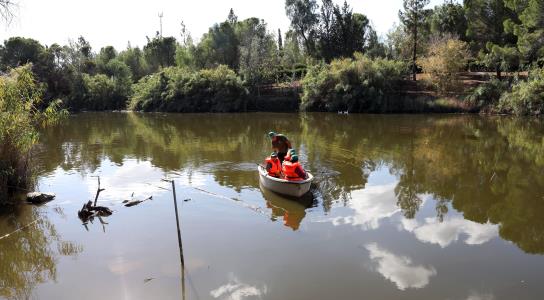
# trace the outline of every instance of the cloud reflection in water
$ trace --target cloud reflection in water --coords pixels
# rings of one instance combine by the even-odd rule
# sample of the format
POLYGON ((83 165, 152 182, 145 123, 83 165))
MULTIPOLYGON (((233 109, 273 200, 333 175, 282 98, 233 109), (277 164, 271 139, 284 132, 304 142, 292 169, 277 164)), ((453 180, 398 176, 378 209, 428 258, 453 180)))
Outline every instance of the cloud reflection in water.
POLYGON ((396 201, 394 189, 397 183, 392 183, 390 184, 366 187, 365 189, 353 191, 351 193, 352 200, 349 203, 349 208, 353 209, 353 214, 349 216, 339 217, 332 218, 330 221, 336 226, 346 224, 355 226, 359 226, 366 230, 371 229, 378 229, 380 220, 382 219, 391 217, 400 211, 396 201))
POLYGON ((498 236, 498 226, 490 223, 481 224, 458 217, 454 217, 441 222, 436 218, 426 218, 424 224, 420 224, 415 220, 402 219, 401 226, 406 230, 414 233, 417 239, 425 243, 437 244, 444 248, 451 244, 453 242, 458 240, 461 234, 465 234, 469 237, 464 242, 469 245, 477 245, 485 243, 498 236))
POLYGON ((211 296, 218 299, 233 300, 241 300, 247 298, 257 299, 261 299, 263 295, 267 294, 267 289, 266 285, 261 288, 240 282, 239 280, 233 277, 228 283, 221 286, 216 289, 212 290, 210 293, 211 296))
POLYGON ((377 271, 383 276, 395 284, 399 290, 404 290, 408 288, 424 288, 429 282, 431 277, 436 275, 437 273, 433 266, 427 267, 420 265, 414 265, 409 257, 402 256, 398 256, 380 247, 375 243, 371 243, 364 246, 370 253, 370 257, 377 265, 377 271))

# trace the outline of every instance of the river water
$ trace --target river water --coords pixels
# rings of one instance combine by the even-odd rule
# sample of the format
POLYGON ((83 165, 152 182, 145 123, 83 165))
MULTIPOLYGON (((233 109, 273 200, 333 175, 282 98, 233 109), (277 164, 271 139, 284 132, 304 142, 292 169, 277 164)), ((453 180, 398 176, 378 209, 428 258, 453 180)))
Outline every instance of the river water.
POLYGON ((249 114, 180 114, 82 113, 42 132, 34 159, 38 175, 38 190, 56 192, 56 200, 40 207, 24 205, 0 216, 0 298, 61 299, 476 299, 542 299, 544 291, 544 125, 540 120, 499 117, 420 115, 249 114), (286 134, 297 149, 303 165, 317 177, 310 194, 297 202, 260 189, 256 166, 271 150, 265 134, 272 130, 286 134), (114 215, 83 224, 76 214, 84 202, 95 198, 98 176, 104 189, 97 202, 114 210, 114 215), (177 194, 185 269, 182 275, 171 185, 165 179, 174 179, 177 194), (134 207, 124 207, 122 200, 140 200, 153 198, 134 207), (4 236, 26 225, 23 230, 4 236))

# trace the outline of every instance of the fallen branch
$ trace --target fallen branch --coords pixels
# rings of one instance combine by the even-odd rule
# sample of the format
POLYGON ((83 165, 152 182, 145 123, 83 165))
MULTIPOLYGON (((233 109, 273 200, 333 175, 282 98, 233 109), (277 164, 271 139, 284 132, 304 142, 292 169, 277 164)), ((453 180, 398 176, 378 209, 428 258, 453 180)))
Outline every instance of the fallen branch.
POLYGON ((98 186, 94 202, 94 206, 96 206, 97 202, 100 192, 104 191, 106 189, 101 189, 100 186, 100 176, 97 176, 98 180, 98 186))
POLYGON ((143 202, 150 200, 152 200, 152 196, 149 197, 143 200, 134 200, 130 201, 128 200, 124 200, 123 203, 125 203, 124 207, 131 207, 142 203, 143 202))
MULTIPOLYGON (((114 212, 110 208, 102 206, 96 206, 97 202, 100 192, 106 190, 100 187, 100 176, 96 176, 98 177, 98 186, 96 194, 94 201, 94 206, 92 201, 88 201, 87 203, 83 204, 82 209, 78 211, 78 216, 82 221, 85 226, 88 222, 92 222, 95 216, 99 217, 105 217, 109 216, 114 212)), ((101 223, 104 225, 104 222, 100 218, 101 223)))

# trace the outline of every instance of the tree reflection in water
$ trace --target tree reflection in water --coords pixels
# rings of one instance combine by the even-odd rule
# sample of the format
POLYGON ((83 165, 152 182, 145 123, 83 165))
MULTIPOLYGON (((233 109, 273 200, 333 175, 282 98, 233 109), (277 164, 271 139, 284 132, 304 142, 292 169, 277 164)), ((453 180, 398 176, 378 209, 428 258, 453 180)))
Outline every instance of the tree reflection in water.
POLYGON ((44 132, 43 139, 48 148, 43 159, 42 172, 50 172, 59 166, 65 170, 75 169, 85 172, 93 172, 106 157, 120 166, 127 157, 148 161, 165 171, 193 171, 211 175, 220 184, 239 191, 245 188, 260 188, 252 164, 260 162, 271 149, 265 133, 273 130, 286 134, 294 143, 306 168, 317 174, 320 204, 326 213, 336 204, 347 205, 352 199, 352 192, 366 188, 369 174, 381 167, 386 167, 398 180, 395 190, 398 206, 406 218, 414 218, 422 204, 421 195, 429 195, 435 202, 437 221, 444 220, 450 206, 461 212, 466 220, 482 224, 498 224, 500 237, 514 243, 528 253, 544 253, 544 175, 544 125, 541 120, 470 116, 392 116, 312 114, 259 114, 187 115, 120 113, 90 113, 71 117, 67 122, 44 132))
POLYGON ((39 284, 56 279, 57 273, 56 265, 59 256, 75 256, 82 252, 82 247, 69 241, 64 241, 58 233, 46 214, 38 208, 26 205, 21 206, 0 215, 0 236, 4 236, 36 220, 37 221, 23 230, 18 231, 0 240, 0 298, 13 299, 27 299, 31 297, 33 288, 39 284))

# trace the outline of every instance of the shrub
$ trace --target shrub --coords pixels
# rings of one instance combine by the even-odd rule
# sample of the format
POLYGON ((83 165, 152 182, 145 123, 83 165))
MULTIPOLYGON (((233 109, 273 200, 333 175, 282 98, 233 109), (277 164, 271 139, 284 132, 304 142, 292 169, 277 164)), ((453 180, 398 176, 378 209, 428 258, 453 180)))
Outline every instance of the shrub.
POLYGON ((468 45, 464 42, 459 40, 449 38, 451 39, 441 39, 431 43, 428 55, 418 61, 418 64, 422 66, 423 72, 429 74, 431 83, 438 91, 443 93, 446 92, 456 91, 459 85, 458 77, 458 73, 465 70, 470 56, 468 49, 468 45))
POLYGON ((240 79, 235 72, 225 66, 220 66, 216 68, 197 71, 174 67, 164 69, 159 72, 143 78, 133 88, 133 95, 129 104, 129 110, 180 112, 229 112, 246 111, 247 92, 240 79))
POLYGON ((482 84, 472 90, 465 98, 468 103, 474 106, 481 108, 492 106, 497 104, 502 94, 508 90, 511 84, 507 81, 502 81, 495 78, 482 84))
POLYGON ((16 189, 22 189, 27 188, 31 181, 30 170, 28 161, 31 148, 37 142, 38 134, 36 127, 46 124, 65 114, 65 111, 59 109, 60 102, 54 101, 43 111, 38 110, 44 91, 44 87, 36 82, 31 70, 31 64, 11 70, 8 75, 0 76, 0 203, 4 203, 9 193, 16 189))
POLYGON ((383 59, 372 59, 356 53, 354 59, 345 59, 333 60, 330 65, 322 63, 310 67, 307 74, 302 82, 303 92, 301 109, 311 111, 331 111, 348 110, 354 112, 376 111, 380 110, 386 97, 397 89, 400 82, 407 73, 408 69, 406 64, 402 62, 383 59))
POLYGON ((539 115, 544 114, 544 69, 536 69, 530 73, 531 75, 527 81, 522 81, 512 87, 512 91, 503 94, 496 108, 501 112, 506 113, 512 113, 518 115, 539 115))

